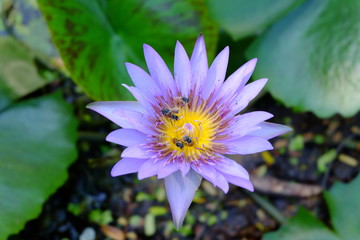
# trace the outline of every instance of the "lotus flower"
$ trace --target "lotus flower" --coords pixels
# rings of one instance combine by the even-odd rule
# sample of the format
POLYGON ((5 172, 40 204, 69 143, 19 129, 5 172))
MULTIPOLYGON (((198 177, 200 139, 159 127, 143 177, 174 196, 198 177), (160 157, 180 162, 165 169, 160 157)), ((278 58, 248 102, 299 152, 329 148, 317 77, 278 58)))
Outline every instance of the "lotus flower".
POLYGON ((229 189, 229 183, 242 187, 250 191, 254 190, 247 171, 239 164, 223 155, 226 154, 251 154, 273 149, 269 139, 292 130, 284 125, 264 122, 274 116, 268 112, 260 111, 237 114, 244 109, 253 98, 259 93, 266 83, 268 79, 261 79, 246 85, 255 67, 257 59, 252 59, 241 67, 224 81, 226 72, 229 54, 228 46, 220 52, 209 69, 204 39, 201 34, 196 43, 190 60, 181 43, 177 42, 175 50, 174 76, 169 70, 165 63, 156 51, 148 45, 144 44, 144 54, 150 75, 134 64, 126 63, 126 67, 135 87, 124 85, 138 101, 108 101, 91 103, 87 107, 101 114, 123 128, 111 132, 105 140, 128 147, 121 154, 122 159, 112 168, 111 175, 116 176, 137 172, 139 180, 157 175, 157 179, 164 179, 166 191, 176 228, 181 226, 187 211, 198 188, 203 178, 220 188, 226 193, 229 189))

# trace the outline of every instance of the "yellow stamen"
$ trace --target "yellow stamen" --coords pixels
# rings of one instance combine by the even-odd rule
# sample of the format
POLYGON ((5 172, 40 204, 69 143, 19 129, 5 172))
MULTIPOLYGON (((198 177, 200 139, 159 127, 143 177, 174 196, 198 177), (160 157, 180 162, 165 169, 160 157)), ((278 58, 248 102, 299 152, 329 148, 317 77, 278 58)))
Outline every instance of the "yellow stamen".
POLYGON ((177 110, 177 113, 162 114, 159 120, 162 124, 159 126, 158 130, 160 134, 159 140, 165 148, 162 152, 166 152, 175 157, 181 156, 188 162, 197 161, 213 155, 213 147, 218 144, 213 142, 216 133, 220 124, 218 115, 209 112, 203 104, 193 109, 187 104, 185 105, 176 106, 177 110), (176 118, 172 115, 178 116, 176 118))

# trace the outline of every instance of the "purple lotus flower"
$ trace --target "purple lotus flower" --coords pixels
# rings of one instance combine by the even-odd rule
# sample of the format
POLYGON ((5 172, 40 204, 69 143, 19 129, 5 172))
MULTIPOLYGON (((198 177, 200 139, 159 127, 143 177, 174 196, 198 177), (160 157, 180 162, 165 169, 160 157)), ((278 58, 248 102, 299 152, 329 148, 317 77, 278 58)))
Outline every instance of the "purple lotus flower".
POLYGON ((116 176, 138 172, 138 178, 142 179, 156 175, 160 179, 164 178, 166 191, 176 228, 180 227, 197 189, 204 178, 227 193, 230 183, 252 191, 254 190, 247 171, 240 165, 223 154, 251 154, 273 149, 268 139, 290 131, 289 127, 273 123, 263 122, 274 116, 267 112, 261 111, 239 114, 260 91, 266 83, 268 79, 261 79, 246 85, 255 67, 257 59, 252 59, 241 67, 224 82, 230 49, 226 47, 216 58, 208 69, 207 55, 203 35, 199 36, 190 60, 181 43, 177 42, 175 50, 174 77, 164 62, 153 48, 145 44, 144 51, 146 61, 150 75, 142 69, 130 63, 126 64, 127 69, 136 87, 124 85, 134 96, 138 101, 112 101, 91 103, 87 107, 103 115, 123 128, 111 132, 105 140, 128 147, 121 154, 122 159, 112 168, 111 175, 116 176))

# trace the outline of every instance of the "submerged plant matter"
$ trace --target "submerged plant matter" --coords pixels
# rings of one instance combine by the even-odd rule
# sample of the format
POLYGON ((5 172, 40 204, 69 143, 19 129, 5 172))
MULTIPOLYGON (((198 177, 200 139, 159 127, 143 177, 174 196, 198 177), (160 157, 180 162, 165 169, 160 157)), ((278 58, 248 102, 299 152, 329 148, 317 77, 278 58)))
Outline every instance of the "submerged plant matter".
POLYGON ((228 47, 221 51, 209 68, 204 40, 202 34, 197 41, 190 60, 182 46, 178 41, 175 48, 174 77, 170 72, 165 63, 155 50, 144 44, 145 57, 150 75, 140 68, 130 63, 126 64, 127 69, 136 87, 124 85, 134 96, 138 101, 114 101, 90 103, 88 107, 111 120, 123 128, 114 131, 107 136, 107 140, 127 147, 121 155, 122 159, 112 168, 111 175, 116 176, 138 172, 138 178, 142 179, 156 175, 160 178, 164 178, 166 191, 172 212, 175 226, 179 228, 203 177, 227 193, 230 183, 253 191, 253 186, 245 169, 234 161, 222 154, 250 154, 272 149, 268 139, 290 131, 287 126, 265 122, 274 115, 266 112, 259 111, 236 115, 245 108, 248 104, 260 91, 268 80, 261 79, 246 85, 254 69, 257 59, 251 60, 237 70, 224 83, 229 53, 228 47))

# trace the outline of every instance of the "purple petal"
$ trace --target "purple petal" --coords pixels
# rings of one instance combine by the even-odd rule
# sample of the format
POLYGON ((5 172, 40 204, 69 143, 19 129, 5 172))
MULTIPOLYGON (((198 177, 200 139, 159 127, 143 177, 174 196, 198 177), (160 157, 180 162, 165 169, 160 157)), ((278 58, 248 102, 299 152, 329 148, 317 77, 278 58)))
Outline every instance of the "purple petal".
POLYGON ((96 102, 93 102, 87 105, 86 107, 99 113, 102 114, 101 112, 107 112, 112 111, 118 109, 128 110, 133 111, 137 111, 142 112, 143 110, 142 106, 137 102, 135 101, 100 101, 96 102))
POLYGON ((212 91, 213 91, 213 89, 217 90, 219 87, 224 81, 228 62, 229 52, 229 48, 225 47, 218 55, 215 59, 210 68, 207 75, 207 78, 202 87, 201 92, 201 96, 203 99, 207 99, 212 91))
POLYGON ((159 179, 164 178, 171 174, 180 169, 180 164, 177 162, 173 162, 169 163, 165 163, 165 165, 159 168, 158 173, 158 177, 159 179))
POLYGON ((160 87, 161 85, 163 89, 167 89, 171 90, 172 94, 176 94, 176 87, 175 82, 171 73, 167 66, 163 60, 160 56, 153 48, 146 44, 144 44, 144 53, 146 62, 150 73, 153 79, 157 82, 160 87))
POLYGON ((139 89, 135 87, 129 86, 125 84, 122 84, 136 99, 143 107, 146 112, 151 115, 155 114, 155 111, 153 107, 152 108, 152 103, 153 105, 157 104, 155 101, 155 99, 151 94, 144 92, 139 89))
POLYGON ((242 88, 243 88, 251 76, 253 72, 257 62, 257 61, 256 57, 246 63, 231 75, 230 75, 224 83, 221 90, 223 95, 231 97, 242 88))
POLYGON ((226 134, 230 135, 233 138, 238 138, 242 136, 247 135, 248 133, 253 131, 259 129, 258 124, 268 119, 273 117, 274 116, 270 113, 262 111, 256 111, 252 112, 246 113, 236 116, 230 126, 226 132, 226 134))
POLYGON ((192 84, 191 88, 196 90, 195 91, 195 96, 197 96, 200 90, 201 86, 203 86, 207 76, 208 68, 208 64, 206 48, 204 38, 202 34, 200 34, 195 45, 190 61, 191 62, 192 74, 192 84))
POLYGON ((124 157, 141 158, 149 158, 153 156, 153 154, 149 152, 148 152, 141 147, 141 145, 134 145, 136 146, 131 146, 127 148, 122 152, 121 157, 126 158, 124 157))
POLYGON ((180 168, 181 174, 184 176, 186 176, 190 169, 190 164, 186 163, 181 163, 180 168))
POLYGON ((175 51, 174 72, 175 81, 176 81, 178 85, 181 92, 182 96, 187 97, 189 96, 191 83, 191 67, 189 59, 185 50, 179 41, 177 41, 175 51))
POLYGON ((138 179, 141 180, 158 174, 158 172, 162 165, 164 165, 164 161, 162 160, 156 161, 153 159, 149 159, 148 161, 144 162, 144 163, 140 168, 138 172, 138 179))
POLYGON ((231 113, 232 115, 237 113, 244 109, 249 103, 249 102, 255 98, 265 85, 268 80, 269 79, 261 79, 246 85, 235 99, 232 105, 232 109, 231 113))
POLYGON ((134 128, 146 133, 152 133, 152 131, 146 126, 147 122, 146 118, 144 118, 143 114, 144 110, 141 105, 137 102, 131 101, 107 101, 105 102, 94 102, 87 105, 87 109, 88 108, 95 111, 104 116, 118 125, 124 128, 134 128))
POLYGON ((198 166, 194 166, 191 168, 207 180, 212 183, 215 187, 217 186, 223 190, 225 194, 226 193, 227 193, 229 189, 229 185, 228 182, 222 174, 217 171, 214 167, 205 164, 198 166))
POLYGON ((174 224, 177 230, 181 227, 187 211, 201 182, 202 177, 191 169, 186 176, 182 176, 180 171, 175 172, 164 179, 166 191, 173 217, 174 224))
POLYGON ((224 177, 228 180, 226 181, 230 182, 230 183, 235 185, 246 189, 252 192, 254 191, 254 188, 250 180, 240 177, 238 177, 230 175, 224 174, 224 177))
POLYGON ((107 141, 115 143, 121 145, 129 147, 130 146, 141 144, 146 142, 148 137, 143 133, 137 130, 133 129, 119 129, 110 133, 106 138, 107 141))
POLYGON ((225 153, 228 154, 239 154, 243 155, 247 154, 251 154, 273 149, 273 147, 270 142, 269 142, 265 139, 259 137, 249 136, 246 136, 224 142, 229 150, 225 153))
POLYGON ((111 176, 115 177, 118 176, 137 172, 141 166, 147 159, 129 158, 124 158, 115 164, 111 171, 111 176))
POLYGON ((284 125, 266 122, 259 124, 260 129, 254 131, 248 134, 252 136, 261 137, 267 139, 269 139, 286 133, 291 131, 293 130, 289 127, 284 125))
POLYGON ((135 65, 130 63, 126 63, 126 67, 129 74, 136 87, 141 91, 147 94, 151 93, 150 97, 152 97, 160 94, 160 90, 159 87, 149 74, 139 67, 135 65))
POLYGON ((225 174, 242 178, 247 179, 249 179, 249 175, 246 169, 244 168, 239 164, 233 160, 222 156, 222 161, 218 163, 214 166, 217 170, 225 174))

